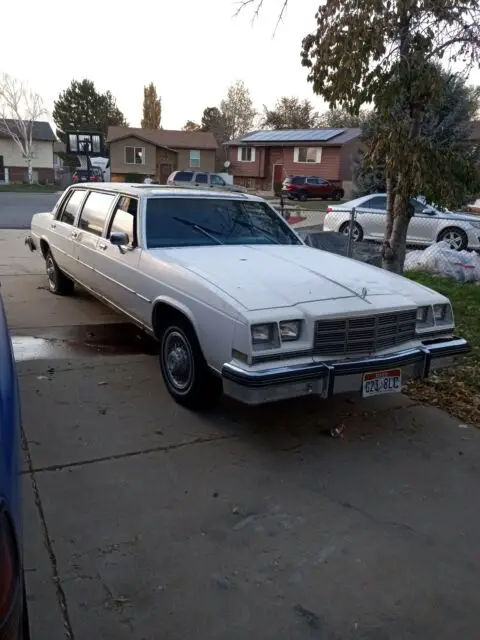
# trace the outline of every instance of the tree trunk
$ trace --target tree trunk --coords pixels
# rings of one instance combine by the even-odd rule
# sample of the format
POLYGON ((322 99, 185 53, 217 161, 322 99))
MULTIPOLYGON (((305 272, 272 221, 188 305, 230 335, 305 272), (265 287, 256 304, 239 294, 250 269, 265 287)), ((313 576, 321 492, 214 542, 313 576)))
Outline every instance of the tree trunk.
POLYGON ((29 185, 33 184, 33 177, 32 158, 28 156, 27 161, 28 183, 31 184, 29 185))
POLYGON ((410 190, 400 175, 399 177, 397 190, 393 199, 393 214, 391 222, 387 220, 387 225, 389 233, 385 240, 385 245, 382 258, 382 267, 387 270, 400 274, 402 274, 406 251, 406 243, 408 227, 411 216, 409 205, 410 190))

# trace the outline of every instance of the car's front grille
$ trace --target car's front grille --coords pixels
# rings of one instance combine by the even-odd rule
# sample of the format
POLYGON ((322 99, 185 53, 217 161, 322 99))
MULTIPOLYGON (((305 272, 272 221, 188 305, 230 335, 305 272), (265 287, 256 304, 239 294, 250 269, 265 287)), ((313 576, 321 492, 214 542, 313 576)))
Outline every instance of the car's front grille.
POLYGON ((366 316, 344 319, 318 320, 315 325, 314 346, 314 354, 321 355, 368 354, 395 346, 401 345, 415 338, 416 318, 416 310, 411 310, 372 316, 366 316))

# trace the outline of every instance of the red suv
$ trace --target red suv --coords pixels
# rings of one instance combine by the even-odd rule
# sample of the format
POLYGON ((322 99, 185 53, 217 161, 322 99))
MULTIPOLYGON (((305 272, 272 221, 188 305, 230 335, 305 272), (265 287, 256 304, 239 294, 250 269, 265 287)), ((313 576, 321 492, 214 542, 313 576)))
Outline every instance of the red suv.
POLYGON ((91 167, 89 172, 85 169, 76 169, 72 177, 72 183, 85 182, 104 182, 103 173, 99 167, 91 167))
POLYGON ((292 176, 285 179, 282 185, 282 194, 291 199, 296 199, 304 201, 310 198, 316 198, 338 200, 342 199, 344 195, 344 190, 333 183, 322 178, 302 176, 292 176))

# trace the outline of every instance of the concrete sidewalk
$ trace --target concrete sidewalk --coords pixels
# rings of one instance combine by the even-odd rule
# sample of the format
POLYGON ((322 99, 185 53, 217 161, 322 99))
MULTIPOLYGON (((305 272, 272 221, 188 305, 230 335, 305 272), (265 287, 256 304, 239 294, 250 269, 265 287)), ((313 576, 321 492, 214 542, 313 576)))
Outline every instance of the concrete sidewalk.
POLYGON ((71 299, 52 295, 48 290, 44 261, 38 252, 31 252, 24 243, 28 231, 14 230, 0 230, 0 276, 1 292, 7 311, 7 317, 11 331, 17 334, 21 329, 25 334, 25 330, 85 324, 119 322, 119 316, 80 290, 71 299))

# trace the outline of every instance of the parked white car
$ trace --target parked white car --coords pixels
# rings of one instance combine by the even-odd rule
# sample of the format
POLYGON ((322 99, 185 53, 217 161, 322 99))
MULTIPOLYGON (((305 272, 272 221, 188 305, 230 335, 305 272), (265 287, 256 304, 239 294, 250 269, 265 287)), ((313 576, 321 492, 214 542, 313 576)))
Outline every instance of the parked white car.
MULTIPOLYGON (((480 249, 480 216, 464 213, 453 213, 449 211, 443 211, 425 203, 419 199, 411 198, 411 204, 415 213, 410 221, 408 229, 407 242, 412 245, 426 246, 439 241, 446 241, 452 249, 458 250, 471 249, 480 249)), ((352 207, 356 209, 355 220, 353 228, 353 241, 359 241, 363 239, 383 241, 385 230, 387 199, 386 194, 379 193, 361 197, 351 201, 328 207, 324 223, 324 230, 349 234, 352 207)))
POLYGON ((428 377, 430 368, 448 366, 469 349, 466 340, 454 336, 454 318, 448 298, 407 279, 343 257, 307 247, 281 217, 265 200, 251 195, 139 185, 99 183, 69 187, 52 212, 35 214, 26 242, 32 250, 38 249, 45 259, 50 292, 62 295, 72 294, 76 282, 119 311, 158 339, 161 371, 168 390, 176 401, 193 409, 209 405, 222 391, 243 402, 254 404, 313 394, 325 399, 342 392, 359 392, 365 397, 399 391, 407 377, 428 377))

